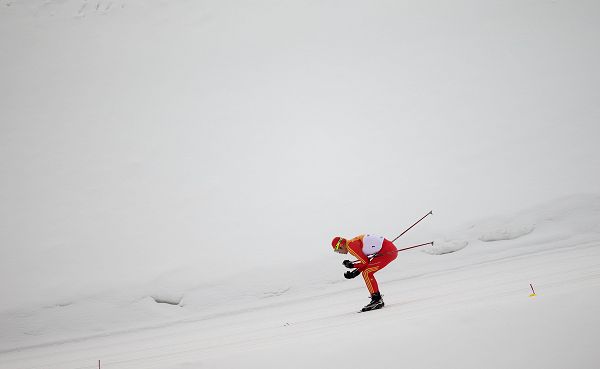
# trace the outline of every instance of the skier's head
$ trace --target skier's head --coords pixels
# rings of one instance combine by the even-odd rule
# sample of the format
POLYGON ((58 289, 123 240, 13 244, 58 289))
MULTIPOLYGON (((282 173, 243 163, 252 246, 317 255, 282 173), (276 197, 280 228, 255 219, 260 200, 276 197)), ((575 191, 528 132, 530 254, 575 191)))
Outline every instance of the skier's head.
POLYGON ((342 254, 346 254, 348 251, 346 245, 347 242, 346 239, 338 236, 339 237, 334 237, 331 243, 334 250, 334 251, 342 254))

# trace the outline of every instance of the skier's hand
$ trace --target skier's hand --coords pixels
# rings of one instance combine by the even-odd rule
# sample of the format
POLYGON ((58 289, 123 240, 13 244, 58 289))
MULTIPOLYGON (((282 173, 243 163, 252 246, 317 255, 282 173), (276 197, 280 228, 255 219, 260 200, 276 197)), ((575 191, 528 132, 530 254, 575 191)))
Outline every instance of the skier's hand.
POLYGON ((344 260, 342 264, 347 268, 351 268, 350 269, 354 268, 354 263, 349 260, 344 260))
POLYGON ((346 279, 350 279, 354 278, 360 274, 361 274, 360 270, 356 269, 354 270, 345 272, 344 275, 344 276, 346 279))

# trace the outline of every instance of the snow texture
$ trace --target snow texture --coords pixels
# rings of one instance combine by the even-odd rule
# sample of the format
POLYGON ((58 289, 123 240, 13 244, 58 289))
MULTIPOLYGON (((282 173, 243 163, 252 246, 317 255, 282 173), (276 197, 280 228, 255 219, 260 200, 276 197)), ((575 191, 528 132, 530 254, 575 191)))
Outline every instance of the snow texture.
POLYGON ((422 251, 429 254, 436 255, 441 255, 458 251, 464 249, 468 245, 468 241, 454 241, 446 240, 444 241, 435 241, 433 245, 424 247, 422 251))
POLYGON ((510 240, 518 238, 526 235, 532 232, 536 227, 532 225, 507 225, 505 226, 501 226, 491 231, 485 232, 479 239, 482 241, 487 242, 505 240, 510 240))
POLYGON ((121 0, 0 0, 0 297, 0 369, 94 369, 125 369, 272 368, 395 367, 416 369, 459 368, 597 369, 600 365, 597 337, 600 330, 600 77, 600 3, 592 1, 433 1, 121 0), (434 213, 395 243, 400 248, 435 240, 435 245, 406 251, 376 275, 387 306, 380 311, 356 314, 369 300, 363 279, 344 280, 343 256, 332 253, 329 240, 336 235, 381 234, 391 239, 432 208, 434 213))

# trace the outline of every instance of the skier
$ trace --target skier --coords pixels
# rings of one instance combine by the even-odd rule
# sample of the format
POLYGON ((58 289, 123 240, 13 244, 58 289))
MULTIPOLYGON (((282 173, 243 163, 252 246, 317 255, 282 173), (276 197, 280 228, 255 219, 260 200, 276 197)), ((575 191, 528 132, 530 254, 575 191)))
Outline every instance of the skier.
POLYGON ((344 273, 344 278, 351 279, 362 273, 367 288, 371 295, 371 302, 361 309, 363 312, 382 308, 384 305, 374 274, 383 268, 397 257, 398 250, 392 242, 382 237, 374 235, 367 234, 365 235, 360 235, 349 240, 342 237, 335 237, 332 241, 332 246, 335 252, 343 254, 349 253, 359 260, 353 263, 349 260, 344 260, 342 264, 346 267, 353 270, 344 273), (372 256, 371 260, 368 256, 372 256))

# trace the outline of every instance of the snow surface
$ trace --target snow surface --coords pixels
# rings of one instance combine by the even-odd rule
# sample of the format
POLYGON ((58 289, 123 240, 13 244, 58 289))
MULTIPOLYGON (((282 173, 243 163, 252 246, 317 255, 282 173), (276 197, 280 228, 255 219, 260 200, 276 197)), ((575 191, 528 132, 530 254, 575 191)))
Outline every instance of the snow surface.
POLYGON ((593 1, 457 1, 11 0, 0 0, 0 343, 0 369, 55 369, 102 368, 221 368, 371 366, 424 368, 597 368, 600 295, 600 72, 600 3, 593 1), (344 280, 340 257, 330 252, 329 241, 334 235, 378 234, 392 238, 432 208, 435 213, 396 243, 400 247, 433 240, 435 245, 402 252, 396 261, 377 275, 387 307, 369 314, 354 313, 368 301, 362 279, 344 280), (531 282, 538 296, 529 298, 531 282))
POLYGON ((377 275, 387 305, 383 310, 360 314, 355 312, 369 300, 362 280, 344 281, 340 257, 295 269, 262 269, 208 286, 187 290, 181 296, 164 291, 154 295, 178 305, 156 303, 155 298, 126 296, 117 290, 64 304, 2 313, 0 368, 94 368, 99 359, 105 368, 196 368, 331 367, 348 360, 355 365, 404 365, 419 368, 514 368, 596 368, 600 362, 600 353, 597 349, 597 334, 600 326, 600 195, 572 197, 524 211, 512 218, 516 222, 535 219, 538 225, 535 231, 519 238, 491 243, 479 240, 477 235, 487 232, 487 223, 476 224, 457 233, 471 236, 463 241, 470 245, 443 256, 432 256, 427 249, 402 252, 396 261, 377 275), (531 298, 530 282, 538 295, 531 298))

